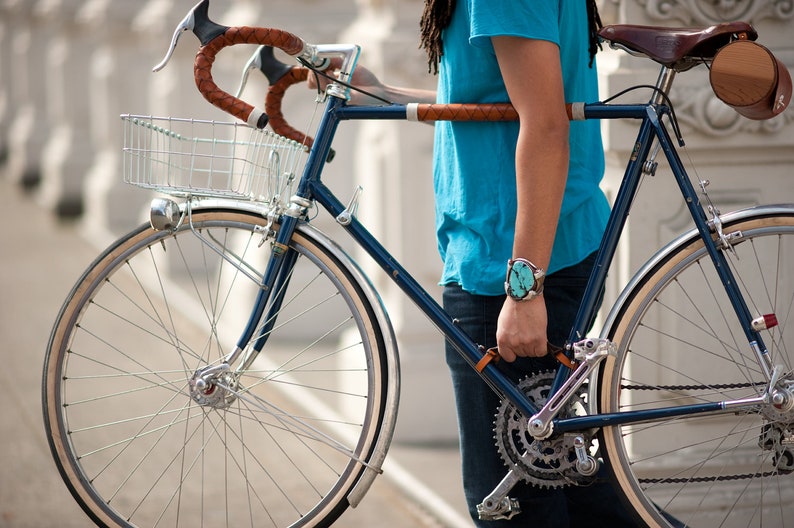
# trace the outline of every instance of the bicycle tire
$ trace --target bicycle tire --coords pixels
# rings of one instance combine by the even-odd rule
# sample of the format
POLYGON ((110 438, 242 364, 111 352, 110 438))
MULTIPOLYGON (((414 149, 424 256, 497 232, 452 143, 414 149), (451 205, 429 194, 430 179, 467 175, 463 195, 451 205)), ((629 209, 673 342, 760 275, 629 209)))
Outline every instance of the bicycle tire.
MULTIPOLYGON (((757 411, 660 419, 654 422, 604 428, 599 439, 607 462, 626 502, 647 526, 731 527, 784 527, 794 525, 794 456, 790 444, 794 414, 767 405, 757 411)), ((634 285, 606 334, 618 347, 617 357, 605 360, 599 382, 600 412, 614 412, 683 404, 733 400, 759 396, 767 389, 761 369, 740 328, 700 237, 691 236, 677 244, 634 285)), ((725 224, 724 233, 737 235, 726 256, 753 315, 776 314, 780 325, 761 332, 773 362, 786 366, 782 379, 794 382, 794 351, 789 349, 793 331, 794 281, 790 280, 794 265, 794 211, 747 214, 725 224)))
POLYGON ((216 364, 236 346, 260 286, 242 272, 260 275, 270 253, 270 243, 260 245, 265 219, 255 211, 198 210, 175 231, 155 231, 143 225, 108 248, 83 274, 62 307, 48 344, 43 379, 43 409, 48 440, 59 471, 75 499, 96 524, 106 526, 328 526, 348 507, 350 491, 360 482, 377 449, 389 442, 394 419, 388 395, 391 381, 382 327, 356 273, 313 235, 313 229, 297 229, 289 247, 299 255, 279 317, 260 356, 248 369, 223 378, 226 387, 198 392, 189 381, 198 368, 216 364))

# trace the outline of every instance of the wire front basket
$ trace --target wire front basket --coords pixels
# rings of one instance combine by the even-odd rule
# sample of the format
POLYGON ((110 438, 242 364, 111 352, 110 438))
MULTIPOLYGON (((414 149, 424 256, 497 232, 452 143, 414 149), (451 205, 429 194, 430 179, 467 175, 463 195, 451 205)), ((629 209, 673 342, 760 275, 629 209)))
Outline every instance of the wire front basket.
POLYGON ((121 115, 124 125, 124 181, 133 185, 176 196, 215 197, 264 202, 289 200, 297 171, 303 166, 305 149, 303 145, 278 135, 269 130, 259 130, 244 124, 190 119, 129 115, 121 115))

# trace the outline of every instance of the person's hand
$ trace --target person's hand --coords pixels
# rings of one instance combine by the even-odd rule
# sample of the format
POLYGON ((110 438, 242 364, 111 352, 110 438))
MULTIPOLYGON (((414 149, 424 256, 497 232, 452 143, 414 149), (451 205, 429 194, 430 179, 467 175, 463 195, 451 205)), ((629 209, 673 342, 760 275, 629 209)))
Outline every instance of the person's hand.
POLYGON ((508 362, 513 362, 518 357, 542 357, 548 353, 547 340, 547 314, 544 300, 542 296, 528 301, 517 302, 509 298, 505 301, 498 319, 496 336, 499 355, 508 362))
MULTIPOLYGON (((350 84, 380 97, 384 97, 386 93, 386 86, 379 80, 375 74, 365 67, 358 65, 354 71, 350 84)), ((332 81, 321 75, 316 75, 310 72, 307 81, 308 88, 316 91, 319 83, 320 90, 324 91, 332 81)), ((350 104, 356 104, 361 105, 374 103, 379 101, 355 90, 351 90, 350 95, 350 104)), ((330 67, 324 72, 336 78, 336 74, 341 63, 340 59, 332 59, 330 67)))

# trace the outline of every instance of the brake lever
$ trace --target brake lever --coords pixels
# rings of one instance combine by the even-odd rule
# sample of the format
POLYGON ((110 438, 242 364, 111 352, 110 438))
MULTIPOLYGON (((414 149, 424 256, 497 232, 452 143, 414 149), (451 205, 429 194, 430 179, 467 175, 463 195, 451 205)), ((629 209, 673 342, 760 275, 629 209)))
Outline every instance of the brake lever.
POLYGON ((244 67, 241 76, 240 84, 234 97, 240 98, 246 84, 251 71, 256 69, 263 73, 271 86, 276 84, 282 78, 293 68, 291 66, 280 61, 275 57, 273 46, 260 45, 252 55, 244 67))
POLYGON ((208 14, 209 4, 209 0, 202 0, 192 8, 181 22, 177 26, 172 37, 170 45, 163 60, 153 68, 153 72, 157 72, 163 69, 170 60, 175 50, 182 33, 189 30, 193 32, 199 39, 203 46, 219 35, 223 34, 229 28, 216 23, 210 20, 208 14))

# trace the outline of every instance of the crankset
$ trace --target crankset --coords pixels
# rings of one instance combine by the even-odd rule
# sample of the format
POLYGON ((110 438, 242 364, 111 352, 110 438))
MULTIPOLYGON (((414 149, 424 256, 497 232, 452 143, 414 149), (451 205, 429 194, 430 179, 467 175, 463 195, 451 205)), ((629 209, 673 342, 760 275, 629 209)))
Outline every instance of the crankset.
MULTIPOLYGON (((555 488, 567 485, 586 485, 590 483, 598 469, 598 464, 590 452, 594 431, 555 434, 543 439, 536 439, 528 432, 528 419, 522 415, 512 403, 504 401, 497 412, 494 427, 497 448, 501 457, 507 466, 515 471, 520 479, 533 485, 544 488, 555 488)), ((554 377, 554 372, 543 372, 526 378, 518 384, 518 388, 538 407, 542 406, 548 397, 554 377)), ((585 414, 585 407, 582 394, 570 400, 559 416, 568 417, 585 414)))

